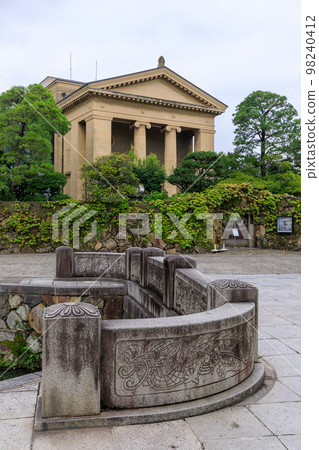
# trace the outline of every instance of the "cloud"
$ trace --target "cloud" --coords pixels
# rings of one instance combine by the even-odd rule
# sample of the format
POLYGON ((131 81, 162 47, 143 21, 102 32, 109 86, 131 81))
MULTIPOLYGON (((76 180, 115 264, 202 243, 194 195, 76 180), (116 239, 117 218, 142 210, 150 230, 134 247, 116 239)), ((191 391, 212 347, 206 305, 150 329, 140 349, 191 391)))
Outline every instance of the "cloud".
MULTIPOLYGON (((233 130, 231 116, 235 106, 254 90, 269 90, 280 94, 300 75, 300 0, 271 0, 259 2, 252 0, 204 1, 191 2, 162 0, 160 4, 144 0, 133 2, 126 0, 119 2, 72 0, 12 0, 1 5, 2 25, 0 31, 0 59, 3 63, 0 73, 10 84, 0 79, 0 92, 8 89, 12 84, 26 85, 40 81, 48 75, 69 78, 69 54, 72 52, 72 77, 86 82, 95 78, 95 65, 98 60, 98 78, 105 78, 155 67, 159 56, 164 55, 168 67, 230 106, 227 112, 216 120, 216 144, 222 148, 231 146, 233 130)), ((287 94, 289 101, 300 111, 300 92, 296 87, 287 94)))

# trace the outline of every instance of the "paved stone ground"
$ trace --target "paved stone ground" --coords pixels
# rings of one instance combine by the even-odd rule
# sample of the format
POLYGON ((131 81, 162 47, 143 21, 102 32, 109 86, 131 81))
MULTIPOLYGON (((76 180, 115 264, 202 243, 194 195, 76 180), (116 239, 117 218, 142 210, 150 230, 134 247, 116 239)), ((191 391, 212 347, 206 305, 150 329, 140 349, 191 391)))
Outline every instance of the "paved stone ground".
MULTIPOLYGON (((300 449, 300 274, 300 254, 284 252, 247 251, 244 258, 239 260, 240 251, 232 251, 227 254, 197 256, 199 269, 217 278, 230 277, 245 280, 257 286, 260 290, 259 317, 259 354, 265 364, 274 367, 277 374, 274 380, 266 380, 265 388, 248 399, 232 407, 211 413, 186 419, 146 425, 140 425, 106 428, 98 428, 37 433, 32 432, 37 388, 39 376, 35 375, 24 381, 10 381, 15 385, 10 387, 9 380, 0 383, 0 450, 47 449, 86 449, 149 450, 172 449, 191 450, 200 449, 213 450, 286 449, 293 450, 300 449), (235 275, 240 270, 246 275, 235 275), (284 271, 290 267, 290 274, 284 271)), ((54 255, 5 255, 6 261, 0 256, 1 276, 52 276, 54 269, 54 255)))
MULTIPOLYGON (((190 255, 197 260, 198 267, 203 273, 226 274, 267 274, 300 273, 301 269, 300 258, 300 252, 290 252, 278 250, 265 250, 242 248, 230 249, 225 252, 200 254, 190 255)), ((49 254, 18 254, 0 255, 0 278, 27 277, 51 277, 55 276, 55 253, 49 254)))

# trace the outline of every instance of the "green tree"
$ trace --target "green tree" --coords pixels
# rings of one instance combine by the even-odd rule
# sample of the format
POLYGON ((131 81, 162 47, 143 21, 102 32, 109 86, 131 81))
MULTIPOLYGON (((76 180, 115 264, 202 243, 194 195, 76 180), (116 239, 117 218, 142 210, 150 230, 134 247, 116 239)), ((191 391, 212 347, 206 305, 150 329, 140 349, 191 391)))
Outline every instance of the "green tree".
MULTIPOLYGON (((25 190, 31 178, 43 175, 54 174, 54 168, 51 161, 52 145, 52 139, 55 132, 65 134, 69 128, 69 123, 60 109, 56 104, 50 91, 40 85, 35 84, 28 87, 14 87, 0 95, 0 171, 1 177, 0 194, 4 200, 23 200, 26 194, 30 195, 25 190)), ((60 178, 61 182, 60 189, 63 185, 64 179, 60 178)))
POLYGON ((194 152, 186 155, 180 165, 176 167, 171 175, 167 178, 168 182, 178 187, 181 192, 200 192, 209 187, 217 183, 221 179, 227 176, 228 173, 230 160, 227 160, 226 156, 219 153, 200 151, 202 152, 194 152))
POLYGON ((61 200, 64 198, 69 198, 69 196, 62 193, 62 187, 64 187, 67 182, 67 178, 64 174, 57 172, 52 171, 50 165, 46 171, 43 165, 41 168, 41 173, 33 173, 33 170, 31 170, 26 178, 26 183, 24 187, 24 201, 32 201, 55 200, 53 201, 61 200))
POLYGON ((81 169, 84 182, 84 197, 86 201, 113 203, 120 203, 124 199, 136 193, 139 185, 139 181, 133 170, 134 164, 134 160, 131 154, 115 154, 99 157, 91 164, 85 163, 81 169))
POLYGON ((265 177, 269 167, 278 156, 282 160, 291 162, 294 170, 297 174, 300 169, 300 131, 300 120, 296 118, 297 112, 293 106, 287 102, 287 97, 265 91, 255 91, 248 96, 236 108, 235 114, 233 116, 233 122, 235 126, 235 141, 234 139, 235 150, 243 159, 248 158, 251 164, 253 156, 257 159, 260 177, 265 177))
POLYGON ((250 183, 253 188, 257 190, 266 190, 274 194, 287 194, 300 197, 301 193, 301 176, 289 170, 289 163, 287 164, 287 170, 280 173, 275 173, 267 174, 264 178, 254 176, 245 172, 240 171, 234 172, 227 178, 220 181, 220 184, 241 184, 246 182, 250 183))
POLYGON ((166 174, 165 169, 163 165, 161 166, 160 162, 155 154, 151 153, 143 160, 139 159, 133 170, 135 174, 141 183, 144 187, 146 192, 150 193, 155 192, 161 192, 166 178, 166 174))

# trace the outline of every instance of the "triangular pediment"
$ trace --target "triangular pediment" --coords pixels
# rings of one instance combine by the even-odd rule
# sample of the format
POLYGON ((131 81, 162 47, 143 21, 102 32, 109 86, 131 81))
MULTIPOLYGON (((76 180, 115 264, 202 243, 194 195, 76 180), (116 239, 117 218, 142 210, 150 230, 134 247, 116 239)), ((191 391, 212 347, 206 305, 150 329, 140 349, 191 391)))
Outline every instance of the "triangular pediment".
POLYGON ((111 90, 123 93, 143 96, 152 98, 161 99, 177 102, 184 103, 189 103, 199 105, 204 105, 201 101, 184 92, 163 79, 155 79, 146 81, 117 87, 111 90))
POLYGON ((119 93, 165 100, 180 103, 184 103, 216 108, 222 112, 227 108, 227 106, 196 86, 164 66, 146 71, 94 82, 88 83, 88 87, 96 89, 108 90, 119 93))

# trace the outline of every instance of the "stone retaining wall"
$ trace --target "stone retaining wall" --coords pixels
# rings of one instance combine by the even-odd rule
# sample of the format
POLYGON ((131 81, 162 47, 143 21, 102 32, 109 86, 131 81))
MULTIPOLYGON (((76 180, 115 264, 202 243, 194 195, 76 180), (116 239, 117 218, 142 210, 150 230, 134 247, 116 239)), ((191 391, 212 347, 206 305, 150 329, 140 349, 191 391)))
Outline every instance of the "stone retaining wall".
POLYGON ((50 280, 33 279, 26 279, 17 284, 13 283, 3 283, 0 285, 0 354, 5 354, 9 359, 13 359, 11 353, 6 346, 2 345, 1 342, 5 340, 13 341, 18 332, 23 332, 26 340, 26 344, 36 353, 41 352, 41 337, 43 330, 43 317, 44 309, 49 306, 61 303, 72 302, 81 302, 93 304, 97 306, 102 317, 106 319, 118 319, 123 317, 123 298, 127 291, 125 285, 121 286, 108 285, 105 288, 101 283, 91 286, 92 282, 88 284, 84 285, 75 281, 70 285, 69 283, 50 280))

